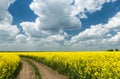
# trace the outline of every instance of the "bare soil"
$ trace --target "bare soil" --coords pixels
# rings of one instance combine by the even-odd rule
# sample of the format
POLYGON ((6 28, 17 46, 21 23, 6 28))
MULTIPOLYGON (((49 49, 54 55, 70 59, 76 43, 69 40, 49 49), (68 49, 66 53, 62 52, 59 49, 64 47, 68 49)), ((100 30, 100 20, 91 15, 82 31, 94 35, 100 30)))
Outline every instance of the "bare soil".
POLYGON ((54 71, 50 68, 45 65, 38 62, 34 60, 30 59, 29 60, 37 66, 42 77, 42 79, 70 79, 68 77, 60 74, 56 71, 54 71))
POLYGON ((22 63, 22 67, 19 74, 18 74, 17 78, 14 79, 36 79, 34 71, 32 68, 32 66, 26 61, 22 59, 21 61, 22 63))
POLYGON ((47 67, 47 66, 36 61, 28 58, 22 58, 22 69, 21 69, 19 74, 17 78, 14 79, 36 79, 34 71, 32 67, 26 60, 29 60, 30 61, 37 66, 42 77, 42 79, 70 79, 68 77, 60 74, 56 71, 54 71, 49 67, 47 67))

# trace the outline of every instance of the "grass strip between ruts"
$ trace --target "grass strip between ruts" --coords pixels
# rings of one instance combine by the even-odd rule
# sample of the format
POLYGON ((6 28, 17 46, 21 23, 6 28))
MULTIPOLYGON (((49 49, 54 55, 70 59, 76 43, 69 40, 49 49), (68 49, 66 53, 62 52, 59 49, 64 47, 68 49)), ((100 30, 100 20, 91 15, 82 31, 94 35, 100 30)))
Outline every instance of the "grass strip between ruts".
POLYGON ((36 65, 29 60, 26 59, 26 60, 33 68, 35 73, 36 79, 42 79, 41 75, 39 71, 39 70, 36 65))

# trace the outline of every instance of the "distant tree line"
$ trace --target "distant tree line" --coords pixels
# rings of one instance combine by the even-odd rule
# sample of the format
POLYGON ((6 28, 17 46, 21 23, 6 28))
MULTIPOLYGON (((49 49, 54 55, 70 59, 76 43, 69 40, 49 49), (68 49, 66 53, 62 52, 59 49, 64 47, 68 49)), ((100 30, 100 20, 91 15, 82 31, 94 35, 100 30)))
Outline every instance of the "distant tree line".
POLYGON ((108 51, 120 51, 119 49, 107 49, 109 50, 105 50, 108 51))

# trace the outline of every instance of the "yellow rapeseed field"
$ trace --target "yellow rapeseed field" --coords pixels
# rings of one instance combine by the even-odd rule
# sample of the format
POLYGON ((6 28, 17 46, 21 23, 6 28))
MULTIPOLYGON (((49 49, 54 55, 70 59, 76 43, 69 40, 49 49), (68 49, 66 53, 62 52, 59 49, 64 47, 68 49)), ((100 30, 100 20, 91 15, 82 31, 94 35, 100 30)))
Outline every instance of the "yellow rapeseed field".
POLYGON ((32 58, 40 62, 45 64, 55 70, 60 71, 58 72, 69 76, 70 79, 120 79, 120 52, 51 52, 45 53, 47 52, 42 53, 38 53, 32 52, 34 53, 29 53, 23 54, 21 55, 26 56, 32 58))
POLYGON ((120 79, 120 52, 109 52, 103 51, 101 52, 24 52, 18 53, 20 52, 15 52, 12 54, 8 54, 8 53, 0 55, 0 79, 8 79, 4 77, 6 77, 10 76, 17 67, 19 62, 20 62, 20 58, 17 55, 22 56, 34 59, 50 67, 54 70, 57 70, 58 72, 66 75, 69 76, 69 79, 120 79))
POLYGON ((17 55, 6 53, 2 54, 4 53, 0 53, 0 79, 12 79, 13 74, 16 70, 20 63, 20 59, 18 55, 17 55))

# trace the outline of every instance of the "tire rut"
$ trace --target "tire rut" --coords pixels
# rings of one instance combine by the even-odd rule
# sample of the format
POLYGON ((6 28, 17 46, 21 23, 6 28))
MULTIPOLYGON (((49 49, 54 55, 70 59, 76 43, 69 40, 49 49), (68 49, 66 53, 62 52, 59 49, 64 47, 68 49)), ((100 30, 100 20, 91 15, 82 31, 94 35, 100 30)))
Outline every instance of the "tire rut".
POLYGON ((34 71, 32 67, 28 62, 23 59, 21 60, 22 64, 22 67, 18 75, 15 79, 36 79, 34 71))
POLYGON ((45 65, 38 62, 34 60, 26 58, 27 59, 33 63, 37 66, 42 77, 42 79, 70 79, 68 77, 60 74, 56 71, 54 71, 50 68, 45 65))

